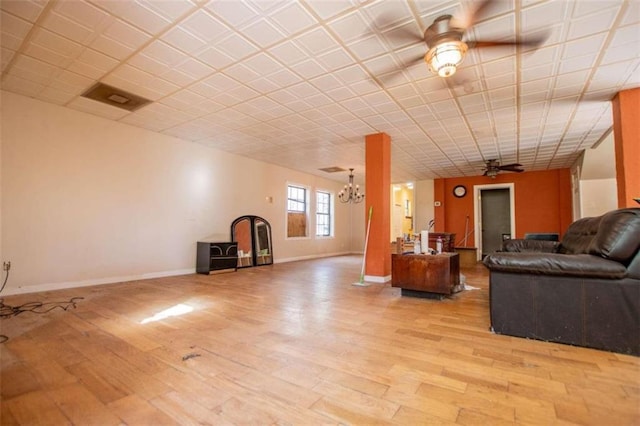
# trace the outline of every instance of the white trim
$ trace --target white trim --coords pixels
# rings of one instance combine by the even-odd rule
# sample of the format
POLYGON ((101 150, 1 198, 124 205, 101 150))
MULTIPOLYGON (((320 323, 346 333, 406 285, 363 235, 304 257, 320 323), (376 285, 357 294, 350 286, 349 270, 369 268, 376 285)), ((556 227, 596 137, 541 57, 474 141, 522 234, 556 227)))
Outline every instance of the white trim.
POLYGON ((52 283, 48 283, 30 286, 20 286, 16 288, 7 288, 4 294, 11 295, 58 290, 75 288, 91 286, 107 284, 111 284, 148 279, 191 274, 195 273, 195 268, 181 269, 182 270, 165 271, 125 276, 109 277, 79 281, 52 283))
POLYGON ((474 221, 475 225, 474 230, 476 238, 475 239, 477 250, 477 261, 481 260, 482 254, 482 241, 481 218, 480 208, 481 204, 481 190, 502 189, 509 189, 510 201, 511 234, 512 238, 515 238, 516 232, 515 209, 515 183, 510 183, 489 184, 481 185, 474 185, 474 221))
POLYGON ((391 281, 391 275, 385 276, 377 276, 365 275, 364 277, 364 281, 366 282, 381 283, 385 283, 391 281))

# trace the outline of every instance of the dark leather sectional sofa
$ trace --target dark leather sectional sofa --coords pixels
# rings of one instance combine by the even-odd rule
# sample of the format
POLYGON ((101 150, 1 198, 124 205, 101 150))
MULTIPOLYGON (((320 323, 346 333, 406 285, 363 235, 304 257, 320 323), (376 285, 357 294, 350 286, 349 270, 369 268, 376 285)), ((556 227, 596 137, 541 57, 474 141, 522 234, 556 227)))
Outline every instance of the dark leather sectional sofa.
POLYGON ((598 217, 581 219, 571 224, 560 242, 533 240, 507 240, 501 251, 487 256, 483 263, 490 271, 490 309, 492 329, 497 333, 594 348, 627 354, 640 355, 640 208, 629 208, 612 211, 598 217))

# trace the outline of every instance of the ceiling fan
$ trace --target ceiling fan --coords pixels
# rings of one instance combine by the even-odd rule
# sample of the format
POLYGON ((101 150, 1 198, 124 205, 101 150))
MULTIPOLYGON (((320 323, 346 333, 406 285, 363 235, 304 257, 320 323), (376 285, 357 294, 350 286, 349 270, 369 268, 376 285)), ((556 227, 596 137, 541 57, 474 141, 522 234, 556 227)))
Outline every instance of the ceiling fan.
MULTIPOLYGON (((481 15, 494 3, 499 0, 481 0, 476 3, 476 7, 463 19, 458 19, 448 14, 437 17, 421 36, 407 30, 402 36, 403 40, 408 37, 416 41, 424 41, 429 49, 423 58, 431 71, 441 77, 449 77, 453 75, 464 59, 465 55, 469 49, 518 46, 531 47, 537 47, 545 41, 547 37, 530 38, 526 40, 504 41, 496 40, 462 40, 465 32, 471 28, 478 20, 481 15)), ((421 55, 410 60, 406 66, 410 66, 423 59, 421 55)))
POLYGON ((524 172, 521 164, 517 163, 508 164, 504 165, 500 165, 499 160, 491 159, 486 161, 485 171, 482 176, 487 176, 494 179, 500 171, 504 171, 515 172, 519 173, 524 172))

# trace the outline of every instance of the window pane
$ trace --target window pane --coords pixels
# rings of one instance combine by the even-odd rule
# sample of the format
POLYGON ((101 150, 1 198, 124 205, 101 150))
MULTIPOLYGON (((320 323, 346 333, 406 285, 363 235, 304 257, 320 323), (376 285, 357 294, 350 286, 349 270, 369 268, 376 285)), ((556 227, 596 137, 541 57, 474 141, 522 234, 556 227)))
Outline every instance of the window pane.
POLYGON ((287 207, 288 211, 287 216, 287 237, 307 237, 307 204, 306 193, 307 189, 303 187, 288 185, 287 192, 287 207))
POLYGON ((316 196, 316 236, 331 236, 331 197, 329 193, 317 191, 316 196))

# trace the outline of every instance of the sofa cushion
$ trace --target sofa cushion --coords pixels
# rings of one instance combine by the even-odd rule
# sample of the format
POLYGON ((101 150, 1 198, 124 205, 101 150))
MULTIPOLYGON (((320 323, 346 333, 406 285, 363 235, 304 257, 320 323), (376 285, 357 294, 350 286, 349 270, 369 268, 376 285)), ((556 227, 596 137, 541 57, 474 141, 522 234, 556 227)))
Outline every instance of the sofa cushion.
POLYGON ((551 253, 555 252, 559 243, 554 241, 522 239, 511 239, 503 241, 501 249, 502 252, 532 252, 551 253))
POLYGON ((486 257, 482 263, 492 271, 509 272, 527 274, 584 277, 614 279, 624 279, 627 274, 626 267, 618 262, 587 254, 569 255, 554 253, 528 253, 518 252, 516 253, 495 253, 486 257))
POLYGON ((589 251, 589 253, 620 262, 628 265, 640 247, 640 208, 628 208, 610 212, 602 216, 597 233, 593 239, 589 251))
POLYGON ((571 224, 567 230, 557 250, 558 253, 567 254, 586 254, 590 253, 591 244, 598 232, 599 226, 602 216, 598 217, 591 217, 579 219, 571 224))

